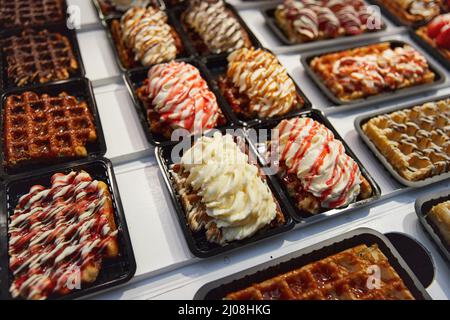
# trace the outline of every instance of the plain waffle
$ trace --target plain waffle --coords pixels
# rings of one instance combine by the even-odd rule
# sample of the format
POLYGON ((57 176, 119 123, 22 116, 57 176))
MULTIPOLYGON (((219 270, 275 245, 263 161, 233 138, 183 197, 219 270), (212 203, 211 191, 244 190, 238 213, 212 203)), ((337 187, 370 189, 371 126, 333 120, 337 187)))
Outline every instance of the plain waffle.
POLYGON ((39 95, 33 92, 25 92, 19 95, 9 95, 3 107, 4 119, 4 128, 3 126, 5 163, 9 168, 25 162, 38 162, 57 158, 76 157, 86 157, 88 152, 86 148, 86 143, 96 141, 97 136, 93 118, 87 103, 65 93, 61 93, 59 96, 39 95))
POLYGON ((234 300, 374 300, 391 299, 396 300, 401 299, 410 300, 414 298, 388 260, 375 244, 369 248, 364 244, 359 246, 349 249, 327 258, 307 265, 265 281, 253 285, 243 290, 228 294, 225 299, 234 300), (375 266, 379 267, 381 277, 378 285, 374 284, 369 278, 375 266))
POLYGON ((0 0, 0 27, 7 28, 12 27, 35 26, 40 26, 49 23, 59 22, 64 20, 64 0, 0 0))
POLYGON ((375 117, 363 125, 363 129, 366 134, 393 167, 401 176, 409 181, 418 181, 447 172, 450 166, 450 98, 399 111, 375 117))
POLYGON ((47 82, 67 79, 79 69, 79 67, 69 40, 66 36, 46 30, 41 31, 29 30, 25 30, 22 34, 8 37, 2 40, 2 49, 6 59, 8 80, 19 87, 34 83, 47 83, 47 82))

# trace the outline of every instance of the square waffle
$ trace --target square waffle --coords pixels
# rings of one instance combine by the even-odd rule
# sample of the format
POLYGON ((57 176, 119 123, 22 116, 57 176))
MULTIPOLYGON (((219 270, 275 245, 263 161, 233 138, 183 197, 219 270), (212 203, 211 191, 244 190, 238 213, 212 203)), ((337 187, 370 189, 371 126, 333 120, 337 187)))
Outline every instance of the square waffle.
POLYGON ((438 230, 442 237, 448 249, 450 249, 450 201, 446 201, 438 204, 433 207, 429 212, 427 216, 438 230))
POLYGON ((393 167, 401 176, 409 181, 418 181, 444 173, 448 172, 450 165, 450 99, 427 103, 423 105, 378 116, 371 119, 361 127, 364 132, 393 167))
POLYGON ((4 123, 3 128, 5 165, 11 167, 30 162, 38 162, 60 158, 75 157, 87 157, 86 143, 96 141, 97 135, 92 114, 86 102, 78 99, 63 92, 57 96, 42 95, 32 92, 25 92, 21 94, 14 94, 7 97, 3 107, 4 123))
POLYGON ((20 197, 14 210, 10 217, 8 229, 9 241, 9 268, 13 278, 10 288, 12 297, 35 300, 39 300, 61 296, 71 293, 78 285, 82 286, 95 282, 102 268, 103 260, 119 257, 119 250, 112 198, 107 184, 102 181, 94 180, 88 173, 72 171, 68 174, 57 173, 52 176, 50 189, 40 185, 34 185, 29 192, 20 197))
POLYGON ((381 300, 385 299, 394 300, 413 300, 414 298, 397 273, 392 267, 386 257, 376 245, 369 247, 365 245, 360 245, 324 259, 309 264, 273 278, 253 285, 245 289, 225 295, 227 300, 381 300), (379 286, 369 287, 371 270, 373 266, 378 266, 381 270, 381 276, 379 286))
POLYGON ((311 59, 310 67, 335 96, 342 101, 352 101, 395 91, 401 89, 434 82, 436 75, 431 70, 425 57, 410 45, 394 46, 389 41, 322 55, 311 59))
POLYGON ((418 23, 425 22, 431 19, 440 13, 440 6, 441 0, 435 1, 437 0, 378 0, 391 14, 395 16, 399 19, 404 23, 418 23), (430 5, 427 16, 423 16, 427 11, 422 8, 420 11, 421 14, 415 14, 409 11, 410 9, 416 2, 427 3, 430 5))
POLYGON ((40 26, 49 23, 62 22, 65 16, 64 11, 64 0, 0 0, 0 27, 4 28, 30 26, 40 26))
POLYGON ((22 34, 7 37, 2 40, 2 49, 5 57, 8 81, 19 87, 35 83, 46 83, 52 81, 63 80, 67 79, 76 72, 79 68, 73 49, 68 38, 59 33, 53 32, 46 30, 39 31, 31 30, 26 30, 22 34))
POLYGON ((419 28, 416 30, 417 35, 420 37, 439 52, 444 58, 450 61, 450 50, 445 48, 438 45, 437 44, 436 39, 429 37, 428 32, 428 26, 424 26, 419 28))

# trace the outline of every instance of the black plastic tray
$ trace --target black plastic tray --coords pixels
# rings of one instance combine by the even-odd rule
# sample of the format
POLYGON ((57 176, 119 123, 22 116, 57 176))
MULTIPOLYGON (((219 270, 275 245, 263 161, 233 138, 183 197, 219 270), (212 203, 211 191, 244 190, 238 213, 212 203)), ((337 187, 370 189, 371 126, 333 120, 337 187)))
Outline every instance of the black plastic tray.
POLYGON ((0 24, 0 34, 4 32, 6 31, 4 30, 20 30, 26 28, 34 27, 39 28, 44 28, 48 25, 50 25, 60 23, 65 23, 68 19, 69 18, 67 1, 63 0, 62 3, 62 7, 63 13, 62 11, 63 16, 62 20, 58 21, 47 21, 42 24, 38 25, 18 26, 8 27, 4 27, 4 26, 0 24))
MULTIPOLYGON (((37 30, 38 31, 46 29, 50 32, 55 32, 59 33, 68 38, 70 43, 76 60, 78 64, 78 69, 75 73, 70 75, 69 79, 84 77, 85 75, 85 69, 82 58, 75 30, 70 30, 63 24, 54 24, 52 25, 47 25, 44 27, 39 28, 37 27, 27 29, 37 30)), ((7 74, 7 67, 6 56, 3 52, 3 48, 0 51, 0 68, 1 72, 0 81, 0 90, 5 90, 17 87, 14 83, 9 81, 7 74)), ((4 38, 15 35, 20 35, 23 30, 12 29, 14 30, 8 30, 0 34, 0 44, 4 38)), ((22 88, 32 86, 38 83, 33 83, 19 88, 22 88)), ((55 81, 46 83, 47 84, 55 83, 55 81)))
MULTIPOLYGON (((123 64, 120 58, 114 38, 111 31, 111 25, 114 20, 120 20, 121 15, 116 16, 112 16, 107 19, 102 21, 103 26, 107 34, 108 39, 113 50, 116 62, 121 71, 124 72, 145 67, 139 62, 135 62, 138 64, 130 68, 126 68, 123 64)), ((177 59, 188 58, 193 55, 193 50, 182 29, 178 22, 174 18, 171 12, 166 10, 169 25, 172 26, 179 36, 184 48, 183 52, 177 55, 177 59)))
POLYGON ((422 54, 424 53, 414 45, 407 42, 396 40, 391 40, 381 41, 377 40, 375 41, 365 42, 358 45, 348 45, 340 47, 337 49, 330 49, 311 52, 302 56, 301 61, 307 74, 313 81, 320 91, 324 93, 328 100, 338 106, 337 109, 342 108, 348 109, 361 108, 385 102, 393 99, 404 98, 435 89, 440 85, 444 83, 446 77, 442 71, 432 62, 428 61, 430 70, 435 73, 435 80, 433 83, 423 84, 401 89, 392 92, 388 92, 366 98, 350 101, 344 101, 335 96, 333 92, 325 85, 320 76, 315 73, 310 66, 310 62, 316 57, 328 54, 380 43, 390 43, 392 48, 408 45, 412 46, 422 54))
MULTIPOLYGON (((147 116, 147 111, 145 106, 136 94, 136 90, 140 87, 147 77, 148 71, 151 67, 147 67, 129 71, 124 75, 124 79, 131 97, 143 129, 146 135, 148 141, 151 145, 155 146, 173 144, 173 142, 163 137, 163 136, 152 133, 149 126, 147 116)), ((185 59, 178 59, 175 61, 183 61, 194 66, 199 70, 202 77, 207 83, 209 88, 216 96, 218 105, 222 111, 224 116, 229 124, 231 124, 232 116, 228 110, 226 102, 210 79, 203 63, 198 60, 191 58, 185 59)))
POLYGON ((115 220, 119 233, 118 239, 120 256, 113 260, 109 261, 105 260, 97 280, 93 284, 64 296, 51 297, 57 299, 74 299, 88 296, 97 293, 103 292, 110 288, 127 282, 134 276, 136 269, 136 263, 125 217, 123 210, 119 192, 116 181, 111 162, 105 158, 88 161, 79 161, 34 172, 30 174, 25 174, 6 181, 2 186, 4 191, 1 196, 0 231, 0 281, 1 299, 11 299, 9 292, 9 288, 12 277, 9 272, 9 257, 7 252, 8 240, 7 232, 9 215, 14 209, 20 196, 28 192, 33 185, 39 184, 49 187, 51 175, 58 172, 68 173, 73 170, 77 171, 84 170, 90 174, 94 179, 100 180, 106 183, 112 196, 115 220))
MULTIPOLYGON (((232 120, 234 124, 241 126, 251 126, 256 125, 272 119, 262 119, 257 118, 252 120, 247 120, 235 114, 226 99, 222 94, 219 89, 217 83, 219 76, 225 74, 228 67, 228 61, 226 57, 222 56, 213 56, 206 59, 205 62, 206 67, 211 77, 214 81, 214 85, 216 86, 218 91, 222 96, 227 108, 232 116, 232 120)), ((295 110, 291 111, 288 115, 293 115, 298 114, 301 112, 312 108, 312 104, 305 94, 300 88, 292 77, 288 74, 295 86, 296 90, 298 94, 304 101, 304 106, 295 110)), ((273 119, 279 119, 283 117, 275 117, 273 119)))
MULTIPOLYGON (((189 42, 192 49, 195 54, 201 57, 219 56, 226 57, 231 53, 227 53, 215 54, 211 52, 199 52, 192 43, 189 36, 184 23, 182 20, 181 16, 185 9, 185 5, 182 5, 173 9, 172 12, 175 18, 179 23, 180 27, 182 30, 184 36, 189 42)), ((242 27, 248 35, 253 47, 257 48, 261 48, 263 47, 261 43, 242 18, 239 14, 237 10, 231 5, 226 3, 226 8, 230 10, 236 18, 242 27)))
MULTIPOLYGON (((22 93, 26 91, 31 91, 40 94, 46 93, 53 96, 57 96, 60 92, 65 92, 87 102, 94 119, 97 135, 97 141, 86 145, 88 153, 87 159, 91 159, 101 157, 105 155, 107 148, 103 130, 93 91, 92 85, 88 79, 84 78, 68 80, 46 85, 38 85, 24 88, 8 90, 0 98, 2 108, 8 96, 22 93)), ((3 165, 5 160, 3 145, 3 134, 0 140, 0 176, 13 175, 42 168, 50 165, 72 161, 75 159, 60 158, 56 159, 52 162, 46 161, 39 161, 32 163, 23 164, 15 168, 8 168, 3 165)), ((0 110, 0 128, 3 133, 3 112, 0 110)))
MULTIPOLYGON (((267 182, 271 190, 278 202, 285 219, 284 225, 268 229, 261 230, 251 237, 243 240, 231 242, 223 246, 211 243, 207 241, 204 229, 196 233, 191 231, 187 223, 185 211, 181 203, 172 178, 169 168, 173 163, 171 156, 172 151, 175 146, 171 146, 159 147, 155 148, 155 154, 176 212, 178 217, 179 222, 190 250, 194 255, 200 258, 208 258, 240 248, 280 234, 290 230, 294 227, 294 223, 291 217, 288 213, 285 207, 285 202, 280 193, 276 191, 276 187, 271 178, 267 176, 267 182)), ((244 133, 240 130, 234 131, 237 129, 230 126, 230 128, 224 128, 220 131, 225 134, 228 129, 233 130, 228 133, 245 140, 244 133)), ((199 137, 199 135, 190 137, 191 146, 199 137)), ((256 156, 249 147, 247 152, 256 158, 256 156)), ((204 135, 211 136, 214 131, 210 131, 204 135)), ((245 142, 248 146, 248 141, 245 142)))
POLYGON ((434 225, 428 218, 427 215, 433 206, 446 201, 450 200, 450 191, 446 190, 438 193, 425 195, 417 199, 415 203, 415 210, 419 220, 422 226, 428 235, 433 241, 438 248, 449 265, 450 265, 450 244, 446 244, 444 239, 441 235, 438 229, 434 225))
POLYGON ((194 298, 197 300, 218 300, 222 299, 229 293, 244 289, 252 285, 301 267, 313 262, 323 259, 358 245, 365 244, 369 246, 377 244, 379 248, 388 259, 390 264, 400 276, 409 290, 416 299, 423 300, 431 300, 431 298, 423 286, 392 244, 383 234, 368 228, 360 228, 316 244, 309 247, 267 262, 212 282, 205 285, 199 289, 194 298))
POLYGON ((354 126, 360 137, 369 148, 375 156, 383 165, 393 178, 403 185, 409 187, 417 188, 426 186, 450 178, 450 171, 442 174, 419 181, 410 181, 404 178, 399 174, 375 145, 364 132, 362 128, 363 125, 372 118, 381 115, 405 109, 409 109, 418 106, 422 105, 428 102, 433 102, 450 98, 450 95, 429 98, 422 99, 412 104, 397 106, 386 108, 367 114, 357 117, 355 120, 354 126))
POLYGON ((440 52, 438 48, 436 48, 426 41, 419 35, 416 32, 416 30, 409 30, 411 38, 438 61, 448 70, 450 70, 450 60, 444 55, 440 52))
MULTIPOLYGON (((285 45, 297 45, 311 43, 311 42, 296 42, 289 40, 289 39, 284 32, 278 25, 275 19, 275 11, 277 7, 276 6, 261 10, 261 14, 262 13, 265 19, 266 24, 281 42, 285 45)), ((352 38, 355 42, 362 37, 368 34, 372 34, 386 30, 387 27, 383 20, 382 23, 381 29, 373 32, 366 32, 360 35, 352 36, 341 36, 341 37, 312 41, 316 43, 320 43, 327 46, 338 45, 340 39, 345 38, 352 38)))
MULTIPOLYGON (((106 2, 110 2, 110 0, 91 0, 91 2, 94 8, 95 9, 100 20, 103 20, 108 19, 114 17, 120 16, 126 11, 121 11, 116 9, 112 7, 112 8, 111 12, 103 12, 101 8, 100 2, 104 1, 106 2)), ((163 1, 164 0, 150 0, 149 6, 150 5, 155 5, 161 8, 161 9, 165 9, 165 5, 163 1)))
MULTIPOLYGON (((347 155, 348 155, 357 163, 363 176, 367 179, 373 190, 373 194, 370 198, 354 202, 344 208, 342 208, 327 210, 315 215, 300 211, 295 204, 294 200, 290 196, 285 186, 276 174, 273 176, 279 188, 287 197, 291 214, 300 226, 296 227, 305 227, 318 222, 330 219, 334 217, 346 214, 358 208, 369 205, 380 198, 381 194, 380 188, 376 182, 368 172, 363 165, 352 151, 345 141, 339 134, 320 110, 313 109, 294 116, 287 116, 281 119, 277 120, 268 121, 264 124, 252 127, 257 130, 262 129, 268 130, 268 134, 267 138, 269 142, 271 129, 275 127, 284 119, 288 119, 296 117, 309 117, 318 122, 324 125, 333 132, 335 138, 343 143, 347 155)), ((255 141, 255 135, 252 136, 248 130, 249 139, 255 151, 257 152, 261 162, 264 166, 268 166, 266 155, 265 141, 260 141, 258 136, 258 141, 255 141)))

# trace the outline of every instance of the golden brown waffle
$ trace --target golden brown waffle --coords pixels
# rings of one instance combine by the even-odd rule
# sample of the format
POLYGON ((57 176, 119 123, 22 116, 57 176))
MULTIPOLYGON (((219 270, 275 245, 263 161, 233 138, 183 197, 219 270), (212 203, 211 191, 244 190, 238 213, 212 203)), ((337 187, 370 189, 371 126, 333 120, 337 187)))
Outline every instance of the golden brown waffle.
MULTIPOLYGON (((440 0, 436 1, 437 0, 420 0, 423 2, 428 2, 433 5, 433 10, 430 11, 430 15, 427 17, 417 14, 413 14, 407 10, 409 10, 409 6, 413 4, 414 0, 378 0, 390 13, 398 18, 401 22, 406 23, 416 23, 425 22, 431 19, 436 16, 440 13, 440 0)), ((423 13, 423 9, 421 12, 423 13)))
POLYGON ((401 176, 409 181, 418 181, 444 173, 449 172, 450 162, 450 99, 446 99, 387 114, 374 117, 362 126, 365 133, 392 166, 401 176))
POLYGON ((25 92, 19 95, 10 95, 3 106, 4 122, 3 130, 5 163, 10 168, 25 162, 37 162, 59 158, 74 157, 84 157, 88 154, 86 143, 96 141, 97 137, 93 117, 86 102, 80 101, 64 92, 56 96, 50 96, 46 94, 39 95, 33 92, 25 92))
POLYGON ((0 0, 0 27, 4 28, 30 26, 40 26, 49 23, 60 22, 64 20, 64 0, 0 0))
POLYGON ((66 36, 45 30, 39 32, 34 30, 26 30, 21 35, 6 37, 2 42, 2 49, 6 59, 7 74, 9 81, 19 87, 34 83, 46 83, 52 81, 67 79, 77 71, 79 67, 69 40, 66 36))
POLYGON ((447 246, 450 250, 450 200, 442 203, 435 205, 430 211, 427 216, 438 230, 447 246))
POLYGON ((419 36, 425 41, 433 47, 440 53, 448 60, 450 61, 450 50, 439 46, 437 45, 436 40, 428 36, 428 26, 424 26, 419 28, 416 32, 418 36, 419 36))
POLYGON ((413 300, 414 298, 397 273, 392 267, 386 257, 376 245, 369 247, 365 245, 360 245, 319 261, 311 263, 305 266, 257 284, 240 291, 228 294, 225 299, 234 300, 375 300, 392 299, 413 300), (373 266, 379 267, 381 272, 380 286, 373 287, 368 285, 373 266))

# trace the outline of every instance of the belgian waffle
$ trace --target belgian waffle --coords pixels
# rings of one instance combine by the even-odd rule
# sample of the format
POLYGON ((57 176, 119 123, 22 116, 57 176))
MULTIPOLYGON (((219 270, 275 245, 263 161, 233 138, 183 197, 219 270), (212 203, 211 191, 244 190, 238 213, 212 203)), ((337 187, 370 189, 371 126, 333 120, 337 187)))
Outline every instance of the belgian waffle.
POLYGON ((365 133, 392 166, 401 176, 409 181, 418 181, 447 172, 450 167, 450 99, 427 103, 423 105, 375 117, 371 119, 362 126, 365 133))
POLYGON ((435 1, 437 0, 378 0, 389 12, 398 18, 404 23, 419 23, 428 21, 440 13, 440 8, 441 0, 435 1), (414 10, 413 8, 416 4, 426 6, 427 10, 423 7, 419 9, 414 10))
POLYGON ((434 206, 429 212, 427 216, 438 230, 442 237, 448 249, 450 250, 450 201, 445 201, 434 206))
POLYGON ((317 261, 260 283, 255 284, 243 290, 226 295, 226 299, 231 300, 385 300, 413 300, 414 298, 400 277, 390 264, 387 258, 375 244, 370 247, 364 245, 360 245, 319 261, 317 261), (370 286, 370 275, 374 266, 380 267, 381 275, 379 286, 370 286))
POLYGON ((77 71, 79 67, 69 40, 66 36, 46 30, 41 31, 27 30, 20 35, 7 37, 2 42, 2 48, 3 52, 6 57, 8 79, 19 87, 34 83, 46 83, 52 81, 67 79, 77 71))
POLYGON ((25 92, 19 95, 9 95, 3 107, 4 119, 3 133, 4 137, 5 166, 13 167, 23 163, 34 162, 70 157, 86 157, 88 152, 86 148, 86 143, 96 141, 97 135, 92 115, 86 102, 80 101, 64 92, 56 96, 42 95, 32 92, 25 92))
POLYGON ((64 20, 64 0, 0 0, 0 27, 4 28, 30 26, 40 26, 49 23, 59 22, 64 20))
POLYGON ((38 184, 31 187, 30 192, 20 197, 14 211, 11 215, 8 229, 9 241, 9 268, 14 278, 10 287, 10 291, 13 298, 40 300, 68 294, 73 290, 96 281, 104 260, 116 258, 119 254, 117 235, 117 227, 115 221, 111 195, 108 186, 102 181, 95 180, 85 171, 77 172, 73 171, 68 174, 57 173, 52 176, 50 189, 38 184))

